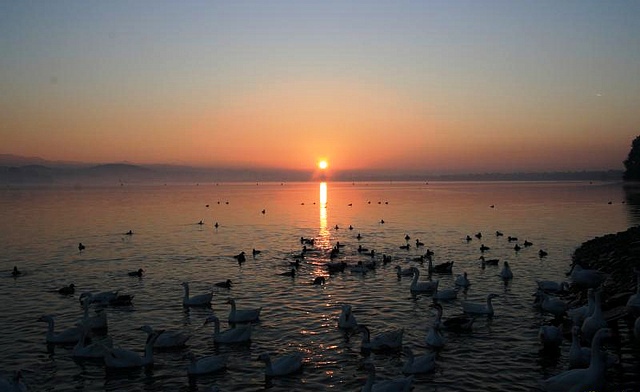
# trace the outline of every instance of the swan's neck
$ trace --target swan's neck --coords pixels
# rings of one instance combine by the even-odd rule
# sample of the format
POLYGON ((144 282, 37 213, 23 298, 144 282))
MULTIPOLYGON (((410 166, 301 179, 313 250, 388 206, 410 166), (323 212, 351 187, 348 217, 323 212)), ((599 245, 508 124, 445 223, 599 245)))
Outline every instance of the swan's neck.
POLYGON ((143 359, 143 362, 145 365, 153 362, 153 346, 159 335, 155 335, 157 336, 151 338, 146 344, 145 347, 145 351, 143 359))
POLYGON ((218 319, 215 319, 214 322, 214 333, 216 336, 220 334, 220 323, 218 319))
POLYGON ((601 337, 597 333, 592 342, 590 363, 589 368, 590 369, 597 374, 599 374, 605 370, 605 364, 606 360, 602 358, 604 355, 601 351, 601 337))
POLYGON ((492 302, 492 298, 488 297, 486 303, 487 301, 486 307, 489 312, 492 312, 493 310, 492 302))
POLYGON ((84 316, 83 316, 85 320, 89 318, 89 302, 87 297, 82 303, 84 312, 84 316))
POLYGON ((363 329, 362 332, 363 332, 362 343, 369 343, 370 341, 370 333, 368 329, 363 329))
POLYGON ((55 329, 54 321, 53 319, 49 319, 47 320, 48 324, 48 333, 52 335, 54 334, 54 327, 55 329))
POLYGON ((187 300, 189 299, 189 289, 188 285, 184 285, 184 299, 187 300))

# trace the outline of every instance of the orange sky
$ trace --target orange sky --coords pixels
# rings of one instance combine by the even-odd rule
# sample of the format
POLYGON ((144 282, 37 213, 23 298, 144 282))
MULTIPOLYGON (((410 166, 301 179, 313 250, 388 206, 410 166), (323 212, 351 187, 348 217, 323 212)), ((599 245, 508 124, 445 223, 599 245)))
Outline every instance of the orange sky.
POLYGON ((435 173, 621 169, 632 140, 640 130, 639 28, 640 6, 632 2, 613 10, 597 3, 582 4, 474 2, 395 5, 386 1, 372 2, 368 8, 347 7, 338 1, 315 5, 284 1, 269 7, 256 2, 252 7, 185 2, 178 5, 102 4, 92 11, 73 2, 61 6, 42 3, 30 8, 20 4, 3 5, 0 14, 2 60, 0 110, 0 153, 42 157, 46 159, 97 162, 167 163, 206 166, 245 166, 313 170, 319 158, 327 158, 333 170, 375 169, 435 173))

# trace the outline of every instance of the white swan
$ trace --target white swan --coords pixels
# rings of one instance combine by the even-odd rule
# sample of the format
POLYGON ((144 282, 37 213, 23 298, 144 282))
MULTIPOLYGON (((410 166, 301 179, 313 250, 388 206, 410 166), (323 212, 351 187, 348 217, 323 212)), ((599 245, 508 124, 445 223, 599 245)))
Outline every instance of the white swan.
MULTIPOLYGON (((570 368, 584 368, 589 366, 591 359, 591 349, 587 347, 581 347, 579 333, 580 327, 576 326, 572 326, 572 343, 569 354, 569 362, 570 368)), ((607 353, 605 363, 607 367, 618 363, 618 358, 614 355, 607 353)))
POLYGON ((368 371, 367 381, 360 391, 365 392, 408 392, 412 390, 413 375, 410 376, 375 382, 376 374, 375 365, 369 361, 364 364, 364 369, 368 371))
POLYGON ((435 370, 435 353, 430 353, 415 357, 410 347, 405 347, 402 352, 406 355, 407 359, 403 366, 402 371, 405 374, 414 374, 429 373, 435 370))
POLYGON ((402 349, 402 344, 404 329, 399 329, 382 332, 372 338, 368 327, 364 325, 359 325, 354 332, 363 334, 361 345, 361 350, 364 354, 370 351, 378 352, 387 351, 394 351, 402 349))
POLYGON ((400 278, 404 276, 413 276, 414 273, 411 268, 405 269, 403 270, 401 266, 399 265, 397 265, 395 266, 397 277, 400 278))
POLYGON ((513 279, 513 274, 507 261, 503 262, 503 267, 500 273, 500 276, 504 281, 508 281, 513 279))
POLYGON ((0 378, 0 391, 5 392, 26 392, 28 387, 23 383, 21 371, 15 371, 13 376, 11 380, 7 380, 3 378, 0 378))
POLYGON ((640 317, 640 269, 636 269, 634 272, 636 273, 636 281, 637 279, 636 288, 636 293, 630 296, 626 304, 626 308, 632 317, 640 317))
MULTIPOLYGON (((157 338, 153 346, 154 348, 163 349, 177 348, 184 347, 186 343, 190 338, 191 336, 181 331, 164 330, 157 338)), ((145 325, 139 328, 139 329, 147 333, 148 337, 152 336, 154 330, 150 325, 145 325)))
POLYGON ((249 309, 243 310, 237 310, 235 301, 233 298, 229 298, 227 303, 231 305, 231 309, 228 318, 228 322, 232 324, 237 323, 242 323, 255 322, 259 321, 260 313, 262 308, 249 309))
POLYGON ((103 341, 97 341, 89 344, 85 344, 86 335, 90 332, 90 325, 83 323, 79 323, 79 325, 81 332, 80 338, 72 350, 72 357, 79 359, 103 359, 108 349, 112 347, 112 342, 110 337, 105 338, 103 341))
POLYGON ((542 298, 540 306, 542 311, 553 315, 556 317, 560 317, 564 315, 568 306, 565 302, 555 297, 551 297, 545 292, 539 289, 538 294, 542 298))
POLYGON ((598 289, 599 290, 595 290, 595 302, 593 314, 585 319, 581 327, 581 331, 584 339, 587 341, 591 341, 595 334, 599 329, 607 327, 607 323, 602 313, 601 305, 601 301, 602 291, 598 289))
POLYGON ((266 363, 265 372, 266 377, 272 377, 285 376, 299 371, 303 365, 303 355, 300 353, 295 353, 283 355, 272 361, 271 356, 267 353, 261 353, 257 359, 266 363))
POLYGON ((464 288, 468 288, 471 284, 467 276, 467 272, 465 272, 461 275, 458 275, 455 280, 455 286, 461 287, 464 288))
POLYGON ((498 295, 492 293, 487 295, 486 304, 476 303, 465 301, 461 302, 462 308, 465 313, 474 314, 480 314, 492 316, 494 313, 494 311, 492 303, 492 299, 498 297, 498 295))
POLYGON ((226 355, 215 355, 198 358, 191 352, 185 355, 190 361, 187 371, 188 375, 199 375, 212 373, 220 371, 226 368, 228 356, 226 355))
POLYGON ((83 318, 80 322, 84 324, 90 329, 95 329, 104 330, 108 329, 107 314, 103 308, 96 309, 96 313, 93 317, 89 315, 89 303, 91 298, 90 296, 81 301, 83 308, 83 318))
POLYGON ((574 285, 585 288, 597 288, 606 280, 607 274, 601 272, 597 270, 591 269, 585 269, 581 266, 577 264, 573 264, 569 274, 574 285))
POLYGON ((95 303, 101 306, 108 306, 110 303, 118 298, 118 291, 105 291, 107 292, 102 292, 95 294, 88 292, 83 293, 79 296, 79 300, 82 304, 85 300, 89 304, 95 303))
POLYGON ((39 318, 38 321, 48 322, 48 330, 46 335, 46 339, 47 343, 54 344, 72 344, 77 343, 80 338, 81 332, 80 327, 73 327, 58 333, 55 332, 55 326, 54 317, 50 315, 46 315, 39 318))
POLYGON ((446 342, 444 338, 439 331, 435 326, 429 326, 427 329, 427 334, 425 340, 426 344, 431 347, 438 349, 443 348, 446 342))
POLYGON ((413 274, 413 278, 410 287, 410 291, 413 293, 429 293, 433 292, 436 288, 439 280, 433 281, 429 281, 419 282, 420 273, 419 269, 415 267, 410 268, 413 274))
POLYGON ((355 317, 352 312, 352 307, 348 304, 343 304, 342 307, 341 313, 338 319, 338 327, 341 329, 353 329, 357 327, 357 321, 355 317))
POLYGON ((601 328, 595 335, 592 342, 592 352, 598 355, 592 355, 589 367, 584 369, 572 369, 542 381, 542 386, 545 391, 550 392, 568 392, 599 391, 604 389, 605 383, 605 361, 604 356, 606 353, 601 348, 601 339, 613 336, 609 328, 601 328))
POLYGON ((214 293, 211 292, 204 294, 197 295, 192 297, 189 296, 189 284, 186 282, 184 282, 181 284, 184 288, 183 306, 187 307, 206 306, 211 306, 211 301, 214 293))
POLYGON ((563 340, 563 334, 562 329, 556 326, 552 325, 545 325, 540 327, 538 335, 540 341, 545 348, 559 348, 563 340))
POLYGON ((147 339, 145 346, 144 356, 140 356, 137 352, 130 350, 119 348, 108 349, 104 356, 105 364, 107 368, 120 369, 140 367, 149 365, 153 363, 153 346, 156 340, 163 331, 161 330, 155 330, 147 339))
POLYGON ((239 325, 234 328, 228 329, 224 331, 220 332, 220 322, 218 317, 214 315, 210 315, 205 321, 203 325, 213 322, 214 324, 214 328, 213 339, 215 343, 221 343, 230 344, 247 342, 251 340, 252 328, 251 324, 245 325, 239 325))
POLYGON ((458 290, 453 288, 441 290, 438 289, 439 283, 439 281, 435 281, 435 288, 433 292, 432 296, 434 300, 439 300, 443 301, 452 300, 457 298, 458 290))
POLYGON ((585 319, 593 314, 593 311, 595 307, 595 292, 593 288, 589 288, 588 291, 588 304, 577 308, 571 309, 567 311, 568 316, 570 317, 574 325, 579 325, 581 326, 585 319))
POLYGON ((568 282, 558 282, 547 280, 541 281, 535 281, 539 289, 547 293, 560 293, 568 291, 569 287, 568 282))
POLYGON ((637 317, 634 324, 634 328, 633 332, 636 339, 639 340, 640 340, 640 316, 638 317, 637 317))

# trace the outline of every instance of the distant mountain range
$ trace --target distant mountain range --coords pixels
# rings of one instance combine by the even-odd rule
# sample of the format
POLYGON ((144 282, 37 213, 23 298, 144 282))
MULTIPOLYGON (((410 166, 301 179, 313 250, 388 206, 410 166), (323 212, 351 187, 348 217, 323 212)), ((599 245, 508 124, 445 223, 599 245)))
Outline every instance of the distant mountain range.
MULTIPOLYGON (((240 182, 287 182, 308 181, 312 179, 313 173, 309 171, 302 171, 256 168, 208 168, 173 165, 140 165, 128 163, 89 164, 80 162, 50 161, 36 157, 26 157, 0 153, 0 184, 5 185, 107 185, 183 183, 240 182)), ((406 173, 390 171, 362 171, 344 171, 334 174, 331 179, 335 181, 521 181, 622 181, 622 170, 599 171, 525 173, 497 173, 433 175, 428 173, 406 173)))

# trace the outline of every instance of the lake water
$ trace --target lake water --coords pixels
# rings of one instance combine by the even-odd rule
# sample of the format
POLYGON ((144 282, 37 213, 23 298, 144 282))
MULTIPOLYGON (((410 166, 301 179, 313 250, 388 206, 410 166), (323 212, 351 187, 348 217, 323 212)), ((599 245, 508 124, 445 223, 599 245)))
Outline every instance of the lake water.
MULTIPOLYGON (((21 368, 30 391, 204 391, 216 384, 222 391, 291 390, 360 390, 366 379, 359 336, 346 337, 336 326, 341 304, 351 304, 359 323, 368 325, 373 333, 394 328, 405 328, 404 343, 418 355, 426 352, 426 328, 435 317, 430 296, 409 294, 410 278, 397 279, 395 265, 419 267, 425 280, 425 266, 411 260, 431 248, 435 253, 434 262, 455 261, 453 275, 434 275, 444 289, 452 286, 456 275, 466 271, 473 285, 457 300, 443 304, 445 317, 461 313, 460 299, 483 301, 488 293, 497 293, 494 318, 476 320, 472 334, 445 334, 447 343, 437 356, 437 372, 414 377, 415 391, 537 391, 538 381, 566 370, 570 341, 565 341, 558 356, 543 355, 537 336, 539 326, 549 320, 531 306, 536 279, 562 280, 575 248, 593 237, 624 230, 640 221, 637 205, 627 202, 621 184, 575 182, 493 183, 241 183, 83 188, 6 188, 0 191, 0 304, 0 376, 21 368), (45 342, 46 323, 36 321, 42 314, 55 314, 56 330, 71 327, 83 316, 78 293, 111 290, 134 295, 133 307, 107 308, 110 335, 116 345, 141 352, 147 335, 135 329, 145 324, 160 329, 183 330, 192 335, 185 350, 155 353, 155 367, 132 372, 107 372, 101 363, 73 361, 69 346, 48 347, 45 342), (215 314, 225 321, 230 308, 226 300, 233 296, 240 308, 263 307, 261 321, 254 326, 252 344, 238 347, 213 345, 211 326, 201 327, 207 315, 215 314), (296 350, 304 353, 305 363, 302 373, 280 379, 264 380, 264 363, 255 360, 261 352, 282 354, 296 350), (358 245, 377 251, 379 268, 365 275, 349 273, 327 274, 328 251, 338 242, 345 244, 339 258, 351 265, 371 259, 356 252, 358 245), (228 369, 221 373, 188 379, 186 352, 201 356, 224 352, 229 355, 228 369), (183 309, 181 281, 189 281, 192 295, 209 291, 214 282, 232 279, 232 290, 215 289, 211 309, 183 309), (515 278, 506 288, 498 276, 498 267, 480 268, 480 244, 491 247, 485 256, 510 262, 515 278), (307 255, 294 279, 277 275, 288 270, 293 255, 301 251, 300 237, 315 238, 317 251, 307 255), (515 253, 507 235, 533 242, 533 246, 515 253), (425 243, 423 248, 400 249, 406 234, 425 243), (72 282, 78 287, 74 296, 61 296, 55 290, 72 282), (241 266, 232 256, 243 251, 249 256, 241 266), (146 271, 143 278, 130 277, 127 273, 142 268, 146 271), (311 285, 315 276, 326 276, 325 286, 311 285), (382 266, 381 254, 392 255, 392 263, 382 266), (23 275, 14 279, 10 272, 17 265, 23 275), (539 248, 548 251, 547 258, 538 258, 539 248), (253 248, 263 251, 254 258, 250 255, 253 248), (77 249, 80 241, 87 247, 81 252, 77 249), (481 241, 472 235, 482 232, 481 241)), ((371 355, 379 379, 399 377, 404 359, 402 355, 371 355)), ((610 385, 625 377, 623 370, 609 371, 610 385)))

